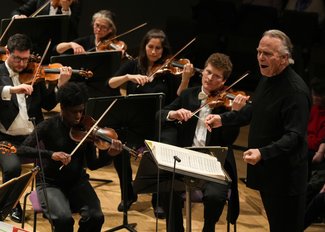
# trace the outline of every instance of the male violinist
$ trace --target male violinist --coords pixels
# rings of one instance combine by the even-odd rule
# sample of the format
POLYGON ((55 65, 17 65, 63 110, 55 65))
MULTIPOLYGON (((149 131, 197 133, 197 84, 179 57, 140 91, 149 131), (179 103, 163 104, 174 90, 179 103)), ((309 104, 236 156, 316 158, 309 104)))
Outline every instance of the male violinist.
MULTIPOLYGON (((20 144, 34 128, 34 123, 38 123, 43 120, 42 109, 50 111, 57 105, 55 89, 64 85, 70 79, 72 72, 71 67, 64 67, 60 69, 60 76, 57 84, 50 83, 47 87, 44 79, 37 82, 33 85, 20 83, 19 74, 24 71, 28 64, 30 56, 30 51, 32 44, 29 38, 23 34, 15 34, 9 38, 6 48, 7 59, 4 63, 0 64, 0 91, 1 95, 0 104, 0 141, 7 141, 15 145, 20 144)), ((20 175, 21 171, 20 159, 14 154, 9 156, 0 156, 0 164, 2 171, 3 183, 11 179, 20 175)), ((11 215, 11 219, 17 222, 21 222, 21 208, 19 203, 11 215)))
MULTIPOLYGON (((212 112, 223 112, 228 111, 223 107, 219 107, 212 109, 206 104, 207 97, 216 92, 224 90, 224 84, 232 71, 232 63, 227 55, 219 53, 214 53, 206 60, 205 67, 202 73, 202 85, 200 86, 185 89, 178 98, 161 110, 161 116, 163 125, 162 134, 162 142, 169 143, 182 147, 199 146, 225 146, 229 148, 226 161, 224 167, 233 181, 231 188, 231 198, 229 203, 232 210, 232 214, 230 219, 233 224, 236 220, 239 213, 239 203, 237 185, 237 176, 235 160, 231 146, 237 137, 239 131, 239 127, 228 127, 214 131, 211 133, 207 131, 204 122, 205 116, 212 112), (194 116, 192 112, 203 106, 199 113, 194 116), (181 124, 174 122, 182 122, 181 124)), ((215 231, 215 226, 222 212, 228 193, 228 186, 212 182, 208 182, 202 187, 204 210, 204 224, 203 231, 208 232, 215 231)), ((162 199, 164 208, 167 215, 167 232, 179 232, 184 231, 181 205, 182 201, 181 193, 175 191, 173 199, 173 209, 169 211, 169 193, 162 194, 162 199), (171 211, 172 215, 168 215, 171 211)), ((248 96, 243 96, 239 99, 235 98, 232 106, 232 110, 238 110, 245 104, 245 100, 248 100, 248 96)))
POLYGON ((45 176, 45 184, 42 180, 42 176, 38 176, 36 185, 37 193, 46 216, 53 224, 55 232, 73 232, 74 224, 74 220, 72 216, 72 212, 78 212, 81 217, 79 221, 79 231, 90 232, 100 232, 105 219, 101 208, 100 201, 95 191, 89 181, 89 177, 85 170, 85 164, 92 170, 99 168, 111 163, 111 157, 120 153, 122 149, 122 142, 113 138, 110 147, 106 150, 99 150, 97 153, 94 142, 86 140, 81 144, 77 144, 71 137, 70 131, 74 127, 83 123, 83 118, 85 109, 85 105, 88 99, 87 90, 83 83, 69 82, 58 90, 57 96, 61 107, 61 113, 38 124, 33 133, 27 137, 22 146, 17 148, 17 154, 22 156, 37 157, 38 153, 37 146, 39 137, 42 145, 40 152, 43 162, 43 172, 45 176), (78 146, 79 146, 75 153, 71 152, 78 146))

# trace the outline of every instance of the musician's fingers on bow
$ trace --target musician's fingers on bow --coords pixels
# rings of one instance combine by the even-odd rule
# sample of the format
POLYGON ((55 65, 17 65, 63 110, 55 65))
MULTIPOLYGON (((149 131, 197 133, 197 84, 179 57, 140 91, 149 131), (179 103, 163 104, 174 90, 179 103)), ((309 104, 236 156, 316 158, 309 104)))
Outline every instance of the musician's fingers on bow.
POLYGON ((51 157, 53 160, 62 162, 64 165, 68 165, 66 164, 70 163, 71 159, 71 156, 68 156, 70 155, 64 152, 54 152, 51 157))
POLYGON ((130 81, 139 85, 143 85, 142 86, 147 83, 149 82, 149 77, 145 75, 136 74, 134 75, 127 75, 128 81, 130 81))

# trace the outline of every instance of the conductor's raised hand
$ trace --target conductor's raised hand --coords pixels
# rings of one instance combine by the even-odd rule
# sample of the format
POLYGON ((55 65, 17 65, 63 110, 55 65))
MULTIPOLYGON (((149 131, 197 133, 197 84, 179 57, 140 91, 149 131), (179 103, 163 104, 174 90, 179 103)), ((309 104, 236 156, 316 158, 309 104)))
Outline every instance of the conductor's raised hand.
POLYGON ((62 165, 66 165, 69 164, 71 160, 71 156, 68 154, 64 152, 54 152, 51 157, 51 158, 56 161, 60 161, 64 164, 62 165))
POLYGON ((10 87, 10 93, 13 94, 24 94, 31 95, 33 91, 33 86, 28 84, 21 84, 17 86, 14 86, 10 87))

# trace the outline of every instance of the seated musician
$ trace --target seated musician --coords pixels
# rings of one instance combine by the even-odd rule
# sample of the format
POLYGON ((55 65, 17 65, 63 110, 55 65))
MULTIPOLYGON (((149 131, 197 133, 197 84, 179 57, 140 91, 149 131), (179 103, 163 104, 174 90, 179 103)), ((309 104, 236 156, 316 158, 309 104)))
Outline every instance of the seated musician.
MULTIPOLYGON (((64 67, 60 68, 58 83, 50 83, 47 85, 44 78, 38 78, 34 84, 26 83, 22 83, 20 77, 23 72, 29 64, 30 55, 32 44, 30 38, 23 34, 15 34, 9 38, 6 48, 6 54, 7 58, 4 63, 0 64, 0 91, 1 95, 0 104, 0 141, 7 141, 15 145, 20 144, 25 139, 27 135, 31 133, 34 127, 33 123, 30 119, 34 117, 36 124, 43 120, 42 109, 50 111, 57 105, 55 89, 64 85, 70 79, 72 72, 71 67, 64 67)), ((6 182, 15 177, 19 176, 21 172, 21 165, 19 157, 15 155, 9 156, 0 156, 0 164, 2 171, 3 182, 6 182)), ((11 219, 17 222, 21 222, 22 211, 19 203, 11 214, 11 219)))
POLYGON ((114 13, 108 10, 101 10, 92 15, 93 34, 85 37, 78 38, 70 42, 62 42, 57 45, 55 49, 57 53, 61 54, 67 52, 74 54, 80 54, 85 53, 88 51, 96 51, 99 49, 99 45, 105 40, 107 40, 116 36, 116 27, 114 21, 114 17, 115 17, 114 13))
POLYGON ((46 216, 53 224, 55 232, 73 232, 74 224, 74 220, 71 212, 78 212, 81 217, 79 221, 79 231, 100 232, 104 221, 104 216, 101 208, 100 201, 94 189, 89 182, 89 177, 84 168, 85 159, 89 169, 96 169, 111 163, 111 157, 120 153, 122 149, 122 144, 119 140, 113 139, 110 146, 107 150, 99 150, 98 155, 93 141, 86 140, 78 148, 73 155, 72 153, 76 146, 75 138, 71 138, 70 132, 73 127, 82 123, 85 109, 85 104, 88 100, 86 87, 82 83, 69 82, 58 90, 58 100, 61 106, 61 113, 40 123, 36 128, 31 135, 27 137, 22 146, 18 147, 17 155, 20 156, 38 157, 38 151, 37 146, 38 142, 42 144, 40 154, 43 160, 43 172, 45 176, 45 183, 42 182, 42 177, 38 176, 36 185, 37 193, 46 216), (38 137, 41 141, 36 141, 38 137))
MULTIPOLYGON (((225 146, 229 148, 226 160, 224 166, 225 169, 232 179, 230 205, 232 212, 230 222, 234 223, 237 219, 239 212, 239 204, 237 184, 237 176, 235 160, 231 147, 238 135, 239 131, 239 127, 227 127, 211 133, 207 131, 204 122, 205 116, 212 112, 223 112, 229 110, 223 105, 211 109, 208 104, 204 105, 209 99, 207 99, 210 95, 219 91, 223 91, 225 88, 224 84, 232 71, 232 64, 228 56, 220 53, 214 53, 206 60, 205 67, 202 73, 202 86, 193 87, 184 90, 178 98, 161 110, 162 126, 162 138, 169 138, 168 142, 163 140, 160 142, 171 143, 180 147, 201 146, 225 146), (193 116, 192 112, 202 107, 198 114, 193 116), (174 126, 177 130, 169 130, 174 126), (175 141, 169 139, 174 137, 175 141), (169 125, 167 130, 164 129, 169 125), (174 122, 182 122, 181 124, 174 122), (167 137, 166 133, 170 133, 167 137), (177 134, 171 134, 176 132, 177 134)), ((204 214, 204 226, 202 231, 207 232, 215 231, 215 225, 218 221, 222 213, 227 197, 229 191, 228 186, 212 182, 206 182, 202 189, 203 194, 204 214)), ((167 232, 179 232, 184 231, 182 212, 182 198, 180 192, 175 192, 173 198, 173 209, 169 211, 170 192, 162 194, 163 207, 167 215, 167 232)), ((239 110, 245 103, 245 99, 249 98, 242 96, 239 98, 235 98, 230 110, 239 110)))
POLYGON ((34 13, 39 11, 38 15, 70 15, 69 35, 71 39, 76 38, 78 34, 78 26, 80 18, 81 8, 78 0, 51 0, 49 4, 43 5, 49 0, 27 0, 25 3, 11 13, 12 17, 17 18, 21 18, 32 17, 34 13))
MULTIPOLYGON (((126 85, 127 94, 159 93, 161 92, 165 94, 164 103, 168 104, 176 98, 178 94, 188 87, 190 80, 193 75, 193 65, 189 63, 184 66, 184 71, 182 75, 176 76, 168 72, 166 73, 160 73, 151 80, 150 75, 154 72, 156 68, 162 65, 171 54, 171 50, 167 36, 161 29, 151 29, 146 33, 141 42, 139 50, 139 56, 133 60, 128 60, 123 63, 112 78, 108 79, 108 83, 111 88, 118 88, 124 85, 126 85)), ((129 161, 127 166, 128 172, 127 180, 128 192, 128 200, 127 208, 131 207, 131 204, 137 200, 137 196, 133 193, 131 165, 129 161)), ((115 167, 119 175, 121 186, 121 190, 123 190, 122 177, 122 160, 119 156, 114 159, 115 167)), ((153 194, 152 203, 156 217, 164 218, 164 213, 161 207, 156 207, 156 194, 153 194)), ((138 146, 143 144, 143 141, 138 141, 142 139, 136 138, 132 141, 128 141, 129 144, 133 142, 138 146)), ((119 212, 123 210, 122 201, 118 208, 119 212)))

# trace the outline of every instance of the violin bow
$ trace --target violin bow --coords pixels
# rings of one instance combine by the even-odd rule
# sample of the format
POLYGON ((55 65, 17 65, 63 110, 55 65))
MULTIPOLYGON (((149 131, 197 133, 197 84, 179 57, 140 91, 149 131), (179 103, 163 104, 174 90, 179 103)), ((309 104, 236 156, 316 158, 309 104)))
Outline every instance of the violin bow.
MULTIPOLYGON (((125 32, 114 37, 110 39, 108 39, 108 41, 112 41, 118 38, 134 31, 146 25, 147 25, 147 23, 143 23, 143 24, 137 26, 125 32)), ((86 51, 89 52, 94 51, 102 42, 100 41, 95 47, 88 50, 86 51)))
POLYGON ((31 85, 33 86, 37 78, 37 76, 40 70, 40 68, 42 64, 47 53, 51 43, 51 39, 50 39, 42 56, 40 61, 38 65, 34 76, 32 80, 31 85))
POLYGON ((33 13, 28 17, 33 17, 37 16, 38 12, 39 14, 41 10, 42 11, 49 3, 50 5, 51 0, 49 0, 46 2, 39 8, 33 13))
MULTIPOLYGON (((232 88, 233 86, 243 79, 250 74, 250 71, 246 71, 244 74, 233 83, 225 89, 221 91, 221 92, 216 95, 216 96, 220 95, 225 92, 232 88)), ((196 116, 196 114, 200 111, 207 105, 211 102, 210 101, 206 101, 201 107, 196 110, 192 112, 193 113, 191 114, 196 116)))
POLYGON ((195 38, 194 38, 184 46, 176 53, 171 57, 164 62, 159 68, 152 73, 149 77, 150 82, 153 81, 154 77, 153 76, 160 70, 165 67, 174 60, 174 58, 178 55, 184 50, 197 39, 195 38))
MULTIPOLYGON (((96 122, 88 131, 86 134, 74 149, 69 155, 70 157, 74 155, 74 154, 77 150, 83 143, 96 127, 98 124, 100 122, 110 109, 111 109, 118 99, 115 99, 104 112, 96 122)), ((60 168, 60 171, 64 166, 63 164, 60 168)))

